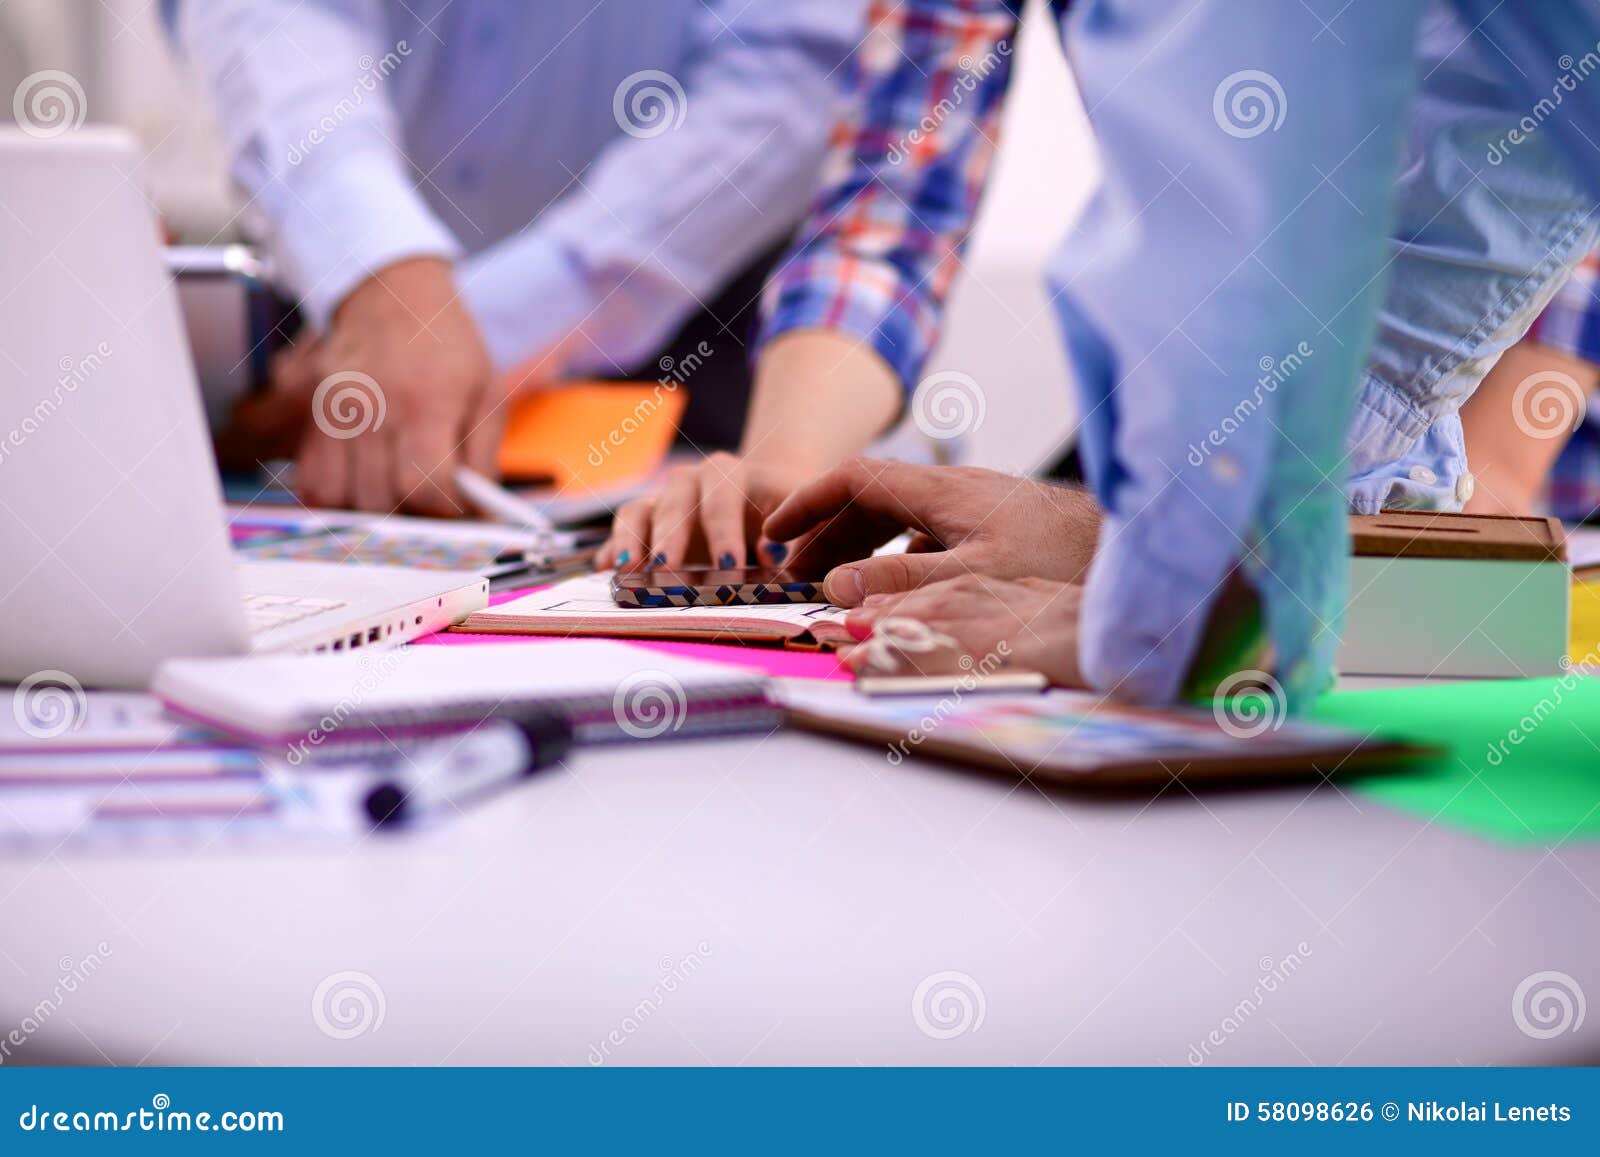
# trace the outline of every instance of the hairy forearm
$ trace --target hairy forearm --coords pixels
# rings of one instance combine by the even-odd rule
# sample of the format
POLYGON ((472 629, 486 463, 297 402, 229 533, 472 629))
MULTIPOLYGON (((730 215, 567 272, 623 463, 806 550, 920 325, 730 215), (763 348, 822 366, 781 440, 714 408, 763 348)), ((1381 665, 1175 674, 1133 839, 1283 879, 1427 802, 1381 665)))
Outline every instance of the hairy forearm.
POLYGON ((899 414, 904 399, 899 381, 886 363, 865 344, 852 337, 829 330, 796 330, 773 341, 760 357, 742 448, 743 455, 810 473, 820 471, 859 451, 886 430, 899 414))

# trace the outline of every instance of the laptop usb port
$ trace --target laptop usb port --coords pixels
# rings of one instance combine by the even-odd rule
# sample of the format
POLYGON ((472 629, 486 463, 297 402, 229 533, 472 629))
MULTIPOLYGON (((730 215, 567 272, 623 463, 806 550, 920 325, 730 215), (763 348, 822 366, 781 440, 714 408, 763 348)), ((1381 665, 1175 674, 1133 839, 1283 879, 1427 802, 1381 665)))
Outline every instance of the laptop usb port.
POLYGON ((377 626, 373 626, 367 633, 366 640, 369 643, 377 642, 380 638, 381 628, 377 626))

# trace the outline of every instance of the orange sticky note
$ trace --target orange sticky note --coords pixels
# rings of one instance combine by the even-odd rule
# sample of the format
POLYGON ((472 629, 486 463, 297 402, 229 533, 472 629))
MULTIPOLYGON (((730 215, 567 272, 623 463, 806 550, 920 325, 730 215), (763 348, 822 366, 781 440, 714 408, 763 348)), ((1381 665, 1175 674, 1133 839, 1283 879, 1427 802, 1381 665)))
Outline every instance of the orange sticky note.
POLYGON ((529 395, 513 403, 500 455, 500 470, 507 479, 521 481, 549 478, 559 489, 580 486, 592 489, 646 474, 658 467, 670 448, 687 399, 685 387, 656 383, 583 382, 529 395))

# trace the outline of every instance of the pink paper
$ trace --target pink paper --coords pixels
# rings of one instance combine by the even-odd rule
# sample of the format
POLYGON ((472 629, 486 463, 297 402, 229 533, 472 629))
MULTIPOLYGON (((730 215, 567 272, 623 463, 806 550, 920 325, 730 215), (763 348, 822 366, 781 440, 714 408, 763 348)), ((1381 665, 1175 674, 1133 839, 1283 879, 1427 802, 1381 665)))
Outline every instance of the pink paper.
MULTIPOLYGON (((849 680, 854 676, 832 653, 787 650, 775 647, 665 640, 619 639, 619 641, 646 651, 653 651, 761 671, 770 676, 841 680, 849 680)), ((556 641, 562 637, 550 636, 440 632, 413 641, 419 645, 487 645, 498 644, 531 645, 556 641)), ((496 606, 541 588, 532 587, 490 595, 489 606, 496 606)))

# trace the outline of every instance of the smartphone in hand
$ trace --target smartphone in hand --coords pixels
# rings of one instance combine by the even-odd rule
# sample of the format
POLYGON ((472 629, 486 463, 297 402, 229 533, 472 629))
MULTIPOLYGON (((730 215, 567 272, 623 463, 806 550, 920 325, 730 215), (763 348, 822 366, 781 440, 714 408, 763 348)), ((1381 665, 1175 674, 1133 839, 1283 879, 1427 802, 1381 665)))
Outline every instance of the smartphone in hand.
POLYGON ((824 576, 803 574, 780 568, 740 568, 618 569, 611 580, 612 598, 619 606, 650 608, 828 602, 822 590, 824 576))

